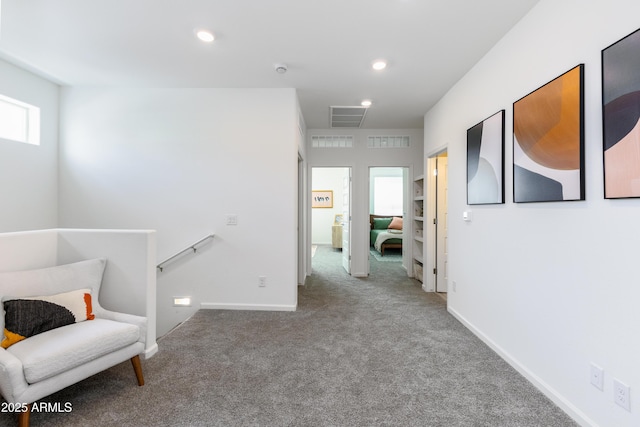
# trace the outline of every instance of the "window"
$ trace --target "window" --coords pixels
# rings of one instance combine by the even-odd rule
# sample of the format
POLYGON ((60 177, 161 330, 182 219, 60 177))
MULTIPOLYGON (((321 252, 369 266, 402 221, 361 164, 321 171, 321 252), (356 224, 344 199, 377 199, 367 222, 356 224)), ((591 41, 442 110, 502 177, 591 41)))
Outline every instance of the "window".
POLYGON ((367 148, 406 148, 410 146, 410 136, 369 136, 367 139, 367 148))
POLYGON ((0 95, 0 138, 15 141, 36 145, 40 145, 40 110, 39 108, 11 98, 0 95))
POLYGON ((374 196, 373 211, 373 215, 388 215, 403 216, 403 177, 374 177, 374 181, 373 198, 374 196))
POLYGON ((312 136, 312 148, 353 148, 353 136, 312 136))

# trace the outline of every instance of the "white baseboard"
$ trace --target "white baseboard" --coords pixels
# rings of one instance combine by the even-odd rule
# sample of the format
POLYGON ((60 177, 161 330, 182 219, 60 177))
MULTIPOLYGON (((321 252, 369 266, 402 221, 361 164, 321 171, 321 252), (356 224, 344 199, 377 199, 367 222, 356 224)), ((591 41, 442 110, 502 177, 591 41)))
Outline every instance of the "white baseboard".
POLYGON ((220 303, 201 303, 200 306, 201 309, 210 309, 233 310, 267 311, 296 311, 297 305, 279 305, 257 304, 242 304, 220 303))
POLYGON ((158 344, 156 343, 154 343, 154 345, 146 349, 145 350, 143 354, 144 356, 145 361, 155 355, 158 351, 158 344))
POLYGON ((434 291, 429 289, 427 284, 423 282, 422 287, 423 291, 428 292, 434 292, 434 291))
POLYGON ((571 418, 582 426, 598 427, 598 425, 548 384, 541 379, 506 351, 469 322, 466 318, 449 306, 447 310, 452 315, 515 369, 528 380, 540 391, 571 417, 571 418))

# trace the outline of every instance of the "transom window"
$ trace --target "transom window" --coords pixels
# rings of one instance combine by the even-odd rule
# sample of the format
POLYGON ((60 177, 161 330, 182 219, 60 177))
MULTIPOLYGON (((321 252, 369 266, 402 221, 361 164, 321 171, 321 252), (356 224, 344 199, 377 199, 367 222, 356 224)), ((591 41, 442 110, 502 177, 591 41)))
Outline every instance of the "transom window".
POLYGON ((312 138, 312 148, 353 148, 353 136, 317 136, 313 135, 312 138))
POLYGON ((410 136, 369 136, 367 139, 367 148, 406 148, 410 146, 410 136))

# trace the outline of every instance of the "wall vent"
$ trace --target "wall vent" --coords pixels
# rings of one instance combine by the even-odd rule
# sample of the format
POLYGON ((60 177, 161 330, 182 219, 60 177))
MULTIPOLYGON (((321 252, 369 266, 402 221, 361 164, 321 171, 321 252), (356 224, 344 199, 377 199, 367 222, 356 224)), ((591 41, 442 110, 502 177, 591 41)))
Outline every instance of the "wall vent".
POLYGON ((367 107, 353 106, 330 106, 330 128, 360 128, 366 115, 367 107))
POLYGON ((312 148, 353 148, 353 136, 338 136, 330 135, 328 136, 312 136, 312 148))
POLYGON ((410 136, 369 136, 367 140, 367 148, 406 148, 410 146, 410 136))

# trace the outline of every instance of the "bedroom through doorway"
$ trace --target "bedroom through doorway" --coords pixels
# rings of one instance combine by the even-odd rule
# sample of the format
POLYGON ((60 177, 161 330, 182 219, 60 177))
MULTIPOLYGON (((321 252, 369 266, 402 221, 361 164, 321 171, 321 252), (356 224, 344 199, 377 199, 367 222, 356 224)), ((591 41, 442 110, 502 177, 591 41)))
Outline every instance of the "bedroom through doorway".
POLYGON ((315 255, 317 250, 339 253, 340 257, 327 257, 324 259, 335 260, 339 259, 346 274, 351 274, 351 241, 350 236, 351 222, 350 218, 351 206, 351 167, 311 167, 311 174, 311 268, 313 269, 315 255))
POLYGON ((410 224, 404 220, 408 211, 409 189, 409 167, 369 167, 369 275, 386 274, 406 274, 405 251, 403 243, 405 235, 405 224, 410 224))

